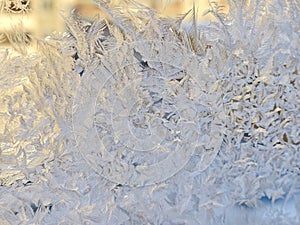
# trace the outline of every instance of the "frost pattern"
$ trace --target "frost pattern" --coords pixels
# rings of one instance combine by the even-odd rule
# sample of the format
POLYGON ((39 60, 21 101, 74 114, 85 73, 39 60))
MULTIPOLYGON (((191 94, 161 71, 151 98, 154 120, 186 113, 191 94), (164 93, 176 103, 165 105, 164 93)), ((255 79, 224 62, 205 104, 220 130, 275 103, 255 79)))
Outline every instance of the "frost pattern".
MULTIPOLYGON (((166 224, 298 224, 300 219, 297 215, 293 216, 282 209, 263 207, 262 199, 270 199, 271 204, 282 198, 286 201, 294 199, 299 216, 299 170, 300 122, 299 35, 300 25, 298 21, 300 4, 298 0, 242 1, 229 0, 229 14, 223 14, 220 7, 213 3, 207 13, 212 13, 217 19, 209 24, 195 27, 195 20, 187 30, 182 28, 182 22, 189 14, 176 19, 160 18, 156 12, 132 1, 124 1, 123 7, 117 7, 106 1, 98 1, 94 2, 107 13, 108 18, 97 17, 92 21, 86 21, 75 12, 65 17, 68 28, 67 34, 55 34, 43 41, 39 41, 34 53, 29 53, 27 44, 14 43, 15 50, 1 49, 0 99, 1 103, 0 113, 1 151, 0 221, 4 224, 166 224), (115 178, 111 170, 123 169, 107 163, 102 171, 99 166, 103 158, 94 140, 106 140, 103 144, 107 151, 104 159, 124 160, 133 170, 140 165, 155 164, 162 161, 175 149, 171 147, 165 152, 157 151, 154 158, 147 149, 157 145, 166 146, 176 140, 188 140, 192 137, 178 129, 180 119, 190 126, 187 131, 198 129, 199 137, 193 139, 193 152, 187 152, 190 160, 167 176, 157 180, 131 179, 127 173, 115 178), (124 114, 132 133, 146 139, 149 134, 162 132, 155 142, 148 141, 148 147, 139 142, 125 142, 133 136, 123 135, 124 120, 118 120, 118 113, 124 114), (146 128, 157 120, 162 121, 155 131, 146 128), (141 150, 133 155, 130 150, 141 150)), ((153 177, 159 171, 151 169, 153 177)))
POLYGON ((3 9, 8 13, 28 13, 26 12, 30 11, 30 0, 1 0, 0 5, 1 8, 0 9, 3 10, 3 9))
MULTIPOLYGON (((67 109, 73 102, 66 98, 73 95, 72 90, 70 86, 65 87, 61 85, 74 83, 70 78, 70 72, 64 72, 69 68, 64 68, 58 63, 59 58, 55 51, 51 49, 51 46, 40 43, 40 54, 22 55, 5 50, 1 52, 1 75, 0 79, 1 93, 0 101, 1 103, 0 116, 1 124, 0 128, 1 136, 1 185, 10 185, 16 181, 29 182, 39 182, 49 169, 54 159, 62 153, 63 149, 62 129, 66 124, 67 109), (50 62, 55 57, 55 62, 50 62)), ((71 69, 71 61, 65 60, 71 69)))
POLYGON ((205 168, 209 165, 220 149, 221 134, 217 135, 217 128, 213 131, 218 138, 211 136, 211 140, 204 140, 207 136, 207 132, 213 132, 208 127, 216 127, 208 124, 208 113, 202 113, 206 110, 204 104, 210 104, 203 99, 206 95, 205 76, 202 80, 202 85, 196 81, 201 80, 201 76, 186 69, 197 63, 196 58, 191 56, 192 52, 182 49, 174 37, 169 40, 159 42, 154 40, 149 41, 126 43, 126 39, 121 47, 111 50, 104 54, 100 64, 90 72, 84 73, 80 89, 77 94, 73 119, 77 142, 84 158, 104 177, 117 183, 138 186, 149 185, 160 182, 172 176, 182 168, 189 160, 196 148, 203 150, 202 154, 210 156, 210 160, 202 161, 200 168, 205 168), (186 60, 173 62, 179 57, 186 60))

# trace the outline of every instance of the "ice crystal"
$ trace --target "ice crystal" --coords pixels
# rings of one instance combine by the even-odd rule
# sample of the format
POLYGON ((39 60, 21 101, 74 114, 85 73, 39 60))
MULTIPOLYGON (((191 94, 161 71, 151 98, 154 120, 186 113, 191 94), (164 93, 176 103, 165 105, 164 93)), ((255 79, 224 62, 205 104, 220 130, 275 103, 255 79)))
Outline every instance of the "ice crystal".
POLYGON ((99 16, 90 22, 75 11, 64 17, 67 27, 67 33, 55 33, 43 40, 34 37, 26 38, 22 32, 9 40, 15 49, 2 48, 0 54, 0 145, 0 219, 3 224, 160 224, 298 224, 300 217, 275 207, 275 203, 283 199, 283 205, 288 205, 292 199, 295 203, 295 211, 299 212, 300 127, 299 30, 299 0, 241 1, 228 0, 229 11, 226 15, 218 4, 212 3, 206 12, 214 15, 216 19, 207 25, 196 25, 196 8, 176 19, 163 18, 155 11, 133 1, 123 1, 121 6, 114 5, 108 1, 94 0, 95 4, 106 13, 106 17, 99 16), (266 208, 263 201, 270 201, 272 208, 266 208), (34 41, 34 47, 28 41, 34 41))
POLYGON ((6 11, 8 13, 27 13, 30 9, 30 0, 1 0, 0 4, 1 8, 2 9, 6 11))

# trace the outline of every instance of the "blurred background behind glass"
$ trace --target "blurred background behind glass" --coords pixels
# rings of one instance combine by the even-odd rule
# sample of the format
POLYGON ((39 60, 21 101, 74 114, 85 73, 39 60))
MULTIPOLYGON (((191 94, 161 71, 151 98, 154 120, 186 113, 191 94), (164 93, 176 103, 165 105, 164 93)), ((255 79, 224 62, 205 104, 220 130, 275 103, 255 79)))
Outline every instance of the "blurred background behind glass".
MULTIPOLYGON (((94 4, 92 0, 0 0, 0 43, 4 44, 8 42, 7 35, 14 35, 18 29, 20 29, 29 35, 33 35, 42 38, 48 35, 55 31, 61 32, 65 31, 65 25, 61 15, 61 13, 68 14, 72 9, 76 9, 84 16, 91 19, 98 13, 103 14, 99 8, 94 4)), ((163 16, 173 17, 179 14, 183 14, 193 7, 193 0, 140 0, 138 2, 146 5, 152 7, 162 13, 163 16)), ((210 16, 201 16, 205 10, 209 8, 208 0, 195 0, 195 5, 198 10, 198 19, 200 23, 209 20, 210 16)), ((216 0, 220 5, 225 5, 226 0, 216 0)), ((123 0, 111 0, 117 4, 123 0)))

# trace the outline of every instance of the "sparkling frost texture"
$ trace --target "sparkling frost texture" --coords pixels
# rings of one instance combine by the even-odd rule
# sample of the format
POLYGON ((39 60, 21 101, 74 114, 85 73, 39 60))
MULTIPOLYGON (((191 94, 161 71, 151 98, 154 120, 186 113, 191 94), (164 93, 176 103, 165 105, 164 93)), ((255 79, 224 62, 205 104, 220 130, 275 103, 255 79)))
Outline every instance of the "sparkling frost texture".
POLYGON ((0 161, 0 224, 77 224, 130 225, 267 224, 299 224, 300 218, 292 215, 279 208, 265 208, 262 199, 270 199, 271 205, 279 199, 293 199, 300 215, 300 80, 299 76, 300 50, 300 4, 299 0, 247 1, 228 0, 229 13, 225 15, 221 7, 213 3, 207 13, 213 14, 216 20, 206 25, 195 25, 195 9, 177 19, 161 18, 155 11, 131 1, 124 1, 122 7, 117 7, 106 1, 94 0, 95 4, 107 13, 107 18, 96 17, 92 22, 84 19, 76 12, 64 17, 69 31, 63 34, 56 33, 44 40, 35 39, 35 51, 28 51, 25 35, 21 33, 9 38, 14 50, 2 48, 0 52, 0 161), (183 20, 187 21, 187 28, 183 28, 183 20))

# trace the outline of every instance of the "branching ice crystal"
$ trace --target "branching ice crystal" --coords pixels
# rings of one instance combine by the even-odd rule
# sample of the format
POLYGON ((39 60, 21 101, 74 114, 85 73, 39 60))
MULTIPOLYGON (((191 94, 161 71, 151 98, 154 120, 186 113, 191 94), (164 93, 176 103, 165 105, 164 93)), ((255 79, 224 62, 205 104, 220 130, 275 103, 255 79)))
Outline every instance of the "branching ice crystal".
MULTIPOLYGON (((299 224, 299 170, 300 122, 299 35, 300 26, 299 19, 299 0, 240 1, 228 0, 229 11, 226 15, 218 4, 212 3, 206 12, 214 15, 216 19, 207 25, 197 25, 195 19, 189 23, 190 16, 195 17, 196 8, 176 19, 162 18, 153 10, 132 1, 122 1, 122 7, 113 5, 110 1, 94 0, 95 4, 107 14, 106 19, 99 16, 90 22, 75 11, 65 17, 67 33, 55 33, 43 40, 32 37, 24 39, 26 34, 17 32, 16 40, 10 38, 13 49, 1 48, 0 56, 0 221, 4 224, 140 224, 281 224, 299 224), (283 198, 282 209, 274 207, 283 198), (291 200, 296 204, 285 211, 291 200), (29 44, 30 40, 35 42, 35 47, 29 44), (264 207, 269 200, 271 207, 264 207)), ((1 10, 9 2, 21 2, 23 8, 26 1, 2 1, 1 10)))
MULTIPOLYGON (((106 53, 99 61, 99 65, 89 73, 84 73, 80 89, 74 102, 77 108, 74 112, 74 126, 81 153, 94 168, 98 168, 99 173, 108 179, 118 183, 136 186, 142 186, 160 182, 170 177, 187 163, 196 148, 202 148, 204 144, 200 139, 203 135, 200 131, 201 126, 205 126, 204 117, 200 118, 199 111, 200 103, 198 99, 205 95, 207 91, 205 86, 198 84, 197 80, 201 80, 201 76, 191 71, 187 72, 186 68, 189 68, 196 58, 185 49, 180 48, 175 39, 168 41, 135 41, 131 43, 124 42, 121 46, 106 53), (169 57, 179 57, 186 60, 173 64, 169 57)), ((210 141, 213 152, 217 153, 220 147, 220 142, 213 137, 210 141)))

